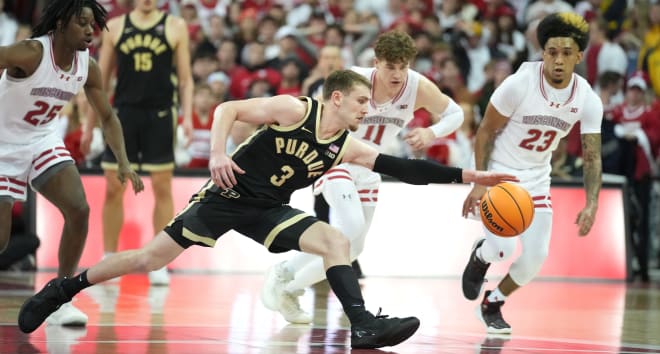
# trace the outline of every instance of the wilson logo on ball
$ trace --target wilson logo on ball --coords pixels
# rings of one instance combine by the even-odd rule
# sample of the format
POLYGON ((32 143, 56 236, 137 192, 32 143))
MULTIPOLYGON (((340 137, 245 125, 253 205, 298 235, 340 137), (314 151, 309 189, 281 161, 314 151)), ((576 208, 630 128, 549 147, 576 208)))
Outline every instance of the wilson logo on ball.
POLYGON ((500 233, 504 231, 504 228, 496 223, 493 219, 493 214, 489 211, 488 202, 484 199, 481 204, 481 210, 482 214, 485 218, 484 222, 488 224, 489 225, 488 229, 494 229, 500 232, 500 233))
POLYGON ((488 231, 498 236, 505 237, 510 237, 522 234, 530 225, 534 216, 534 206, 533 201, 528 191, 519 185, 512 183, 501 183, 489 189, 483 197, 480 203, 480 213, 482 222, 488 231))

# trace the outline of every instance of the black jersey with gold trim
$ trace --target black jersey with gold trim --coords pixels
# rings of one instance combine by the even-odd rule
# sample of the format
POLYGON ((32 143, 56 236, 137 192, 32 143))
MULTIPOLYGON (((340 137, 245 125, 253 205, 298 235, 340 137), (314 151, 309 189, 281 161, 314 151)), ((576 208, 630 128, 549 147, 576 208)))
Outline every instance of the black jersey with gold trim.
POLYGON ((349 136, 348 131, 342 130, 329 139, 319 139, 317 133, 320 122, 321 107, 319 102, 309 97, 300 97, 307 105, 306 115, 299 123, 286 127, 271 125, 263 127, 237 148, 232 157, 236 164, 244 170, 246 174, 236 174, 237 185, 229 190, 221 190, 215 185, 210 192, 219 194, 226 198, 234 198, 238 201, 258 205, 279 205, 288 203, 291 195, 294 191, 309 186, 318 178, 341 161, 349 136))
POLYGON ((139 105, 144 108, 156 108, 171 107, 175 99, 175 81, 173 60, 174 56, 174 50, 167 39, 166 32, 166 27, 168 15, 163 13, 161 19, 152 27, 143 29, 136 26, 131 20, 129 14, 125 14, 125 20, 121 35, 115 47, 117 55, 117 82, 114 99, 115 105, 139 105))

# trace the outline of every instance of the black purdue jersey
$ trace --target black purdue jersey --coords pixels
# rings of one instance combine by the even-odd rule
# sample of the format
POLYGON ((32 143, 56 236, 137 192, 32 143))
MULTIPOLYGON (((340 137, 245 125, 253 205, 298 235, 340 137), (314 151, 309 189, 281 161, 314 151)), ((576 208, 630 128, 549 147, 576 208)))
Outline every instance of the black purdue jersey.
POLYGON ((121 35, 115 48, 117 55, 117 82, 114 99, 115 105, 139 105, 144 108, 156 108, 171 107, 174 100, 174 81, 173 60, 174 52, 166 38, 165 31, 165 26, 168 15, 164 14, 157 24, 147 29, 140 29, 131 22, 129 14, 127 13, 121 35))
POLYGON ((275 125, 266 126, 252 135, 246 142, 238 147, 231 158, 247 173, 235 175, 238 183, 230 190, 222 190, 215 186, 209 192, 221 194, 224 198, 234 198, 238 201, 260 206, 274 206, 288 203, 291 195, 294 191, 309 186, 318 178, 341 161, 349 136, 345 129, 326 141, 318 139, 316 134, 320 121, 320 103, 309 97, 299 97, 308 104, 306 116, 296 126, 282 127, 275 125))

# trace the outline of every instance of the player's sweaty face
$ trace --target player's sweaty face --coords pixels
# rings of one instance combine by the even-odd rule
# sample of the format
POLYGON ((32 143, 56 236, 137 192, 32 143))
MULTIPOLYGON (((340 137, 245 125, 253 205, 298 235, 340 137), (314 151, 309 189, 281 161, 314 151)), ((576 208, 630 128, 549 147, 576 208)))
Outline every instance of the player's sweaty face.
POLYGON ((580 62, 582 58, 582 53, 574 40, 569 37, 554 37, 549 39, 546 43, 543 53, 544 71, 544 75, 550 84, 558 88, 562 88, 568 85, 576 64, 580 62))
POLYGON ((83 7, 79 16, 72 16, 70 20, 66 25, 65 31, 67 40, 71 46, 76 48, 78 50, 84 50, 92 45, 94 29, 96 25, 92 10, 88 7, 83 7))
POLYGON ((378 60, 376 64, 377 72, 377 81, 379 81, 379 84, 383 84, 391 88, 397 87, 403 85, 407 77, 407 72, 409 67, 409 63, 405 62, 401 63, 394 63, 383 60, 382 61, 378 60))
POLYGON ((367 114, 370 97, 370 89, 363 85, 356 85, 351 91, 349 95, 343 97, 342 103, 343 107, 343 115, 347 122, 348 127, 352 132, 357 130, 361 120, 367 114))

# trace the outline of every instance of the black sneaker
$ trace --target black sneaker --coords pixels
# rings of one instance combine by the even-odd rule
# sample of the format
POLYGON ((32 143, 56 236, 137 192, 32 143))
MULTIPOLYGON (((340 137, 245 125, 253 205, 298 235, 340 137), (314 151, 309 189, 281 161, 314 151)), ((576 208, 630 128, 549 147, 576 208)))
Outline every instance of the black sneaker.
POLYGON ((481 239, 475 243, 468 262, 462 275, 462 288, 465 298, 472 300, 477 299, 479 295, 485 279, 485 275, 491 263, 485 263, 476 256, 476 251, 483 243, 486 239, 481 239))
POLYGON ((413 335, 419 327, 420 323, 419 319, 415 317, 398 318, 396 317, 390 318, 386 315, 380 315, 380 309, 376 316, 370 315, 371 318, 358 324, 352 325, 351 330, 351 348, 358 348, 371 349, 396 345, 404 341, 413 335))
POLYGON ((61 286, 62 279, 53 279, 46 284, 43 289, 36 294, 25 301, 20 310, 18 318, 18 324, 21 331, 25 333, 30 333, 37 329, 46 319, 49 315, 59 309, 62 304, 69 302, 72 299, 66 294, 61 286))
POLYGON ((511 334, 511 327, 503 318, 501 312, 501 308, 504 304, 504 301, 490 302, 488 301, 488 297, 491 291, 486 291, 482 302, 480 308, 481 319, 487 328, 487 333, 492 334, 511 334))

